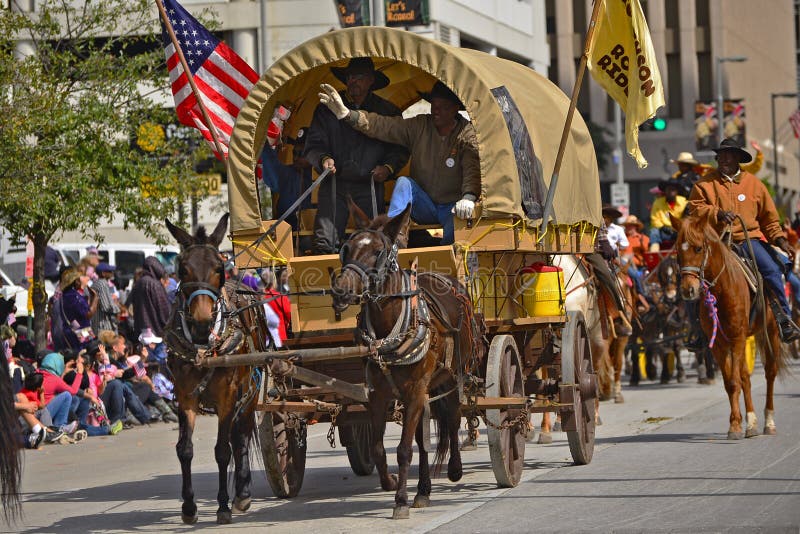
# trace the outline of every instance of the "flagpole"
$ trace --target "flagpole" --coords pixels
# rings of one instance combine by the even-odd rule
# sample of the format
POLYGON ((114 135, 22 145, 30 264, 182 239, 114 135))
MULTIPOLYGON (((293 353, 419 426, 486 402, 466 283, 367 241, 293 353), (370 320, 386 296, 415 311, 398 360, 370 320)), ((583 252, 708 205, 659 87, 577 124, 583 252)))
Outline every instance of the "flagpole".
POLYGON ((588 60, 589 53, 593 42, 598 17, 605 0, 595 0, 583 51, 580 61, 569 107, 553 171, 551 178, 543 211, 543 218, 539 233, 543 235, 547 227, 553 207, 554 197, 560 170, 571 126, 588 60))
POLYGON ((162 19, 177 53, 184 72, 190 85, 202 115, 209 129, 218 153, 221 159, 225 159, 224 152, 215 126, 211 120, 204 105, 182 50, 173 29, 161 0, 155 0, 162 19))

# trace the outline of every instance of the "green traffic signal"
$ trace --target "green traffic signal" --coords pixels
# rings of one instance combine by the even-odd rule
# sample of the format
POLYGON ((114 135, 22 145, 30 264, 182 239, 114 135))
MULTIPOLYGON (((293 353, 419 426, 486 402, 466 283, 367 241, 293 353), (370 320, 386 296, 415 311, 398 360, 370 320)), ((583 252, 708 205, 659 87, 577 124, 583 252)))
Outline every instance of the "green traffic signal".
POLYGON ((660 117, 656 117, 655 119, 654 117, 652 124, 653 130, 660 131, 661 131, 665 130, 667 126, 667 122, 666 119, 660 117))

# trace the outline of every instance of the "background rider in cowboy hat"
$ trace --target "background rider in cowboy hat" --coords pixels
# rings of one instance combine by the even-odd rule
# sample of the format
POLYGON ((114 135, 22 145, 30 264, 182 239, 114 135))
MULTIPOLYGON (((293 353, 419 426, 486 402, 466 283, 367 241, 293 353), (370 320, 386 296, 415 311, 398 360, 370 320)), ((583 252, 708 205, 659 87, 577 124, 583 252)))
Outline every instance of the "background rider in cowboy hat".
MULTIPOLYGON (((671 178, 678 181, 681 186, 680 194, 687 198, 689 197, 692 187, 699 179, 710 171, 714 169, 713 166, 699 163, 690 152, 681 152, 676 159, 672 159, 671 162, 677 165, 678 169, 671 178)), ((764 157, 759 144, 755 141, 751 141, 751 145, 756 151, 756 155, 752 162, 741 164, 741 169, 755 175, 762 167, 764 157)))
MULTIPOLYGON (((689 201, 691 212, 699 217, 707 217, 720 235, 729 229, 733 243, 742 244, 745 240, 745 228, 754 252, 756 265, 764 280, 765 287, 779 305, 776 315, 782 341, 787 342, 800 338, 800 329, 790 320, 790 311, 784 288, 783 275, 787 267, 785 262, 769 245, 774 245, 786 253, 790 260, 794 258, 794 253, 780 224, 779 217, 770 193, 761 181, 751 173, 741 170, 740 163, 749 163, 753 157, 731 139, 725 139, 715 151, 718 168, 707 173, 692 189, 689 201), (744 221, 744 229, 737 216, 744 221)), ((735 247, 735 250, 744 250, 748 247, 735 247)))
MULTIPOLYGON (((304 156, 319 173, 329 168, 336 175, 327 177, 319 189, 317 214, 314 225, 313 249, 318 254, 335 253, 344 234, 349 214, 347 199, 348 194, 360 209, 374 217, 384 211, 384 191, 383 182, 390 178, 405 165, 408 159, 408 151, 401 146, 371 138, 351 128, 338 118, 325 105, 318 105, 307 134, 304 156), (373 197, 376 204, 377 213, 373 213, 373 197), (371 195, 373 179, 375 196, 371 195)), ((400 110, 390 102, 373 93, 389 85, 389 78, 380 71, 376 71, 372 59, 368 57, 351 58, 346 67, 331 67, 331 74, 346 85, 346 89, 338 94, 348 107, 393 116, 400 116, 400 110)))

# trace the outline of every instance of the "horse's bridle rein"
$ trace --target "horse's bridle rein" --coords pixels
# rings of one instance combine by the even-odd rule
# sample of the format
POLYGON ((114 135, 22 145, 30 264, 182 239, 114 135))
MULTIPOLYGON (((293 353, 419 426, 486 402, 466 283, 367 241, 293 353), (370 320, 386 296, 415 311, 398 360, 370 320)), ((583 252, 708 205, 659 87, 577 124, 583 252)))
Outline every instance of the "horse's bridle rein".
MULTIPOLYGON (((175 304, 175 313, 180 322, 183 337, 197 349, 209 348, 214 339, 218 339, 220 334, 225 330, 227 319, 227 306, 225 300, 222 296, 222 289, 225 282, 224 264, 220 258, 217 270, 221 282, 218 287, 203 281, 179 282, 175 304), (200 296, 206 296, 212 299, 214 311, 213 315, 214 319, 209 332, 209 341, 205 344, 195 344, 188 325, 195 322, 191 316, 190 307, 193 300, 200 296), (192 290, 190 294, 186 296, 185 290, 192 290)), ((219 257, 219 252, 216 247, 208 244, 196 244, 185 247, 177 259, 179 267, 183 256, 189 251, 195 249, 208 249, 214 253, 215 257, 219 257)))
MULTIPOLYGON (((391 295, 382 295, 377 292, 384 284, 389 275, 399 271, 398 256, 398 247, 396 243, 392 243, 387 236, 377 229, 363 229, 353 234, 341 248, 340 253, 341 270, 339 276, 343 275, 348 270, 354 272, 360 279, 362 283, 362 290, 360 294, 355 295, 359 302, 376 301, 393 296, 405 296, 405 294, 391 295), (356 237, 366 234, 377 236, 382 242, 382 247, 377 254, 375 265, 371 267, 361 262, 349 258, 350 244, 356 237)), ((336 288, 332 275, 331 285, 333 294, 341 297, 344 293, 336 288)))
POLYGON ((697 278, 701 282, 701 287, 706 286, 710 289, 715 286, 717 282, 726 269, 726 265, 724 262, 722 267, 713 280, 710 281, 705 278, 705 269, 707 265, 710 254, 708 244, 703 244, 704 255, 700 267, 692 266, 681 266, 680 273, 697 278))

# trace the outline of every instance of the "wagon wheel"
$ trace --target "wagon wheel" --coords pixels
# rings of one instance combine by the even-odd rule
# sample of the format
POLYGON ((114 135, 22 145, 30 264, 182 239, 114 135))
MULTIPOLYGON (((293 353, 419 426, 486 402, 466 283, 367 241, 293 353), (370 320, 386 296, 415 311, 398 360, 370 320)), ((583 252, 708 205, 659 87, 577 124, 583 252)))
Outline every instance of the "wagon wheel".
MULTIPOLYGON (((581 466, 590 463, 593 454, 595 437, 595 411, 597 395, 597 378, 593 369, 590 346, 582 313, 578 311, 568 311, 567 322, 562 334, 561 371, 561 386, 568 385, 572 393, 571 405, 562 416, 566 430, 570 451, 575 463, 581 466), (574 384, 578 387, 572 388, 570 384, 574 384)), ((560 402, 569 402, 569 399, 562 398, 560 402)))
POLYGON ((370 423, 356 423, 339 426, 339 435, 341 443, 346 447, 347 454, 350 465, 354 473, 359 476, 365 476, 369 475, 373 472, 375 465, 371 458, 370 450, 372 438, 372 431, 370 423))
POLYGON ((303 482, 306 458, 306 426, 296 419, 290 425, 290 414, 286 412, 266 412, 258 425, 259 439, 268 482, 275 496, 283 498, 295 497, 299 493, 303 482))
MULTIPOLYGON (((519 483, 523 469, 526 437, 518 424, 502 429, 503 423, 512 421, 518 417, 522 411, 520 408, 486 409, 487 430, 491 462, 496 480, 500 487, 514 487, 519 483)), ((524 381, 519 353, 512 335, 497 335, 492 339, 487 360, 486 397, 524 397, 524 381)))

